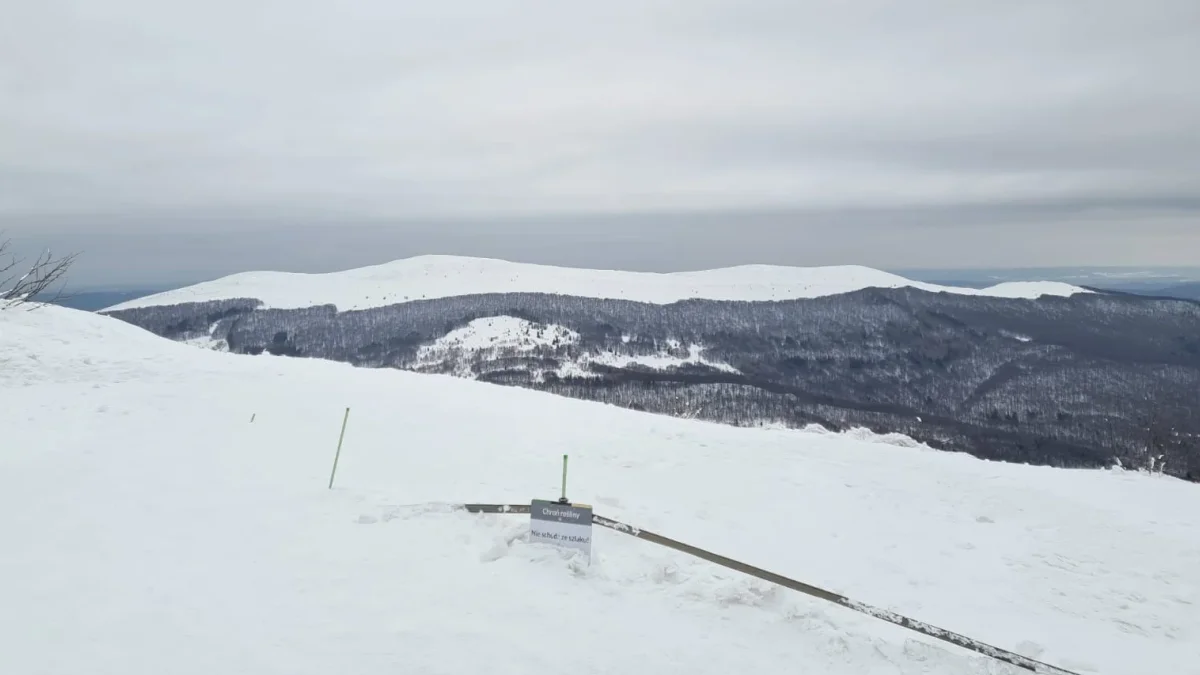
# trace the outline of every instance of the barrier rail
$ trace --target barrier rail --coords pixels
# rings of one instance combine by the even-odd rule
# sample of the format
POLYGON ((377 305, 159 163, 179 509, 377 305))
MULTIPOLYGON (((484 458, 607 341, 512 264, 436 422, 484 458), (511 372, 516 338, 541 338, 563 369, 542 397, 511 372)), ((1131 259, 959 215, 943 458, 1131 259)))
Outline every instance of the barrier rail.
MULTIPOLYGON (((721 566, 882 620, 904 628, 1038 674, 1053 675, 1079 675, 1078 673, 1054 666, 890 611, 853 600, 839 594, 774 573, 664 536, 653 532, 594 514, 593 524, 687 554, 721 566)), ((471 513, 498 514, 530 514, 530 504, 462 504, 462 508, 471 513)))

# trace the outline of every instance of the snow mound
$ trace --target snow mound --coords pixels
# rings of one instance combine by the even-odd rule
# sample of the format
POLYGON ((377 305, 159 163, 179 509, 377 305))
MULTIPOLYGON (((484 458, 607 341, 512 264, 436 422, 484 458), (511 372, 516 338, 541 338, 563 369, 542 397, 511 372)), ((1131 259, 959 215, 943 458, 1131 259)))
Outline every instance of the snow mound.
POLYGON ((486 293, 553 293, 571 296, 626 300, 664 304, 692 298, 763 301, 818 297, 850 292, 870 287, 885 288, 909 287, 969 295, 1036 298, 1045 295, 1072 295, 1087 290, 1059 283, 1002 284, 991 289, 956 288, 913 281, 900 276, 861 266, 815 267, 811 268, 753 265, 683 273, 648 273, 581 269, 518 263, 492 259, 449 256, 418 256, 381 265, 325 274, 247 272, 115 305, 105 311, 243 297, 261 300, 267 308, 289 309, 331 304, 344 311, 371 308, 410 301, 486 293))
POLYGON ((443 505, 468 501, 515 503, 558 495, 560 456, 571 454, 570 496, 606 515, 1008 649, 1087 674, 1194 673, 1200 660, 1200 490, 1181 481, 1120 471, 1070 471, 993 462, 888 443, 871 436, 738 428, 646 414, 522 389, 307 359, 234 355, 178 345, 102 316, 47 306, 36 312, 0 311, 0 596, 7 611, 0 613, 0 673, 257 673, 382 675, 400 672, 515 674, 542 671, 717 674, 790 672, 1014 675, 1021 672, 860 614, 780 589, 608 530, 596 531, 592 564, 528 541, 528 522, 520 516, 470 516, 443 505), (326 489, 345 408, 351 410, 334 489, 326 489))

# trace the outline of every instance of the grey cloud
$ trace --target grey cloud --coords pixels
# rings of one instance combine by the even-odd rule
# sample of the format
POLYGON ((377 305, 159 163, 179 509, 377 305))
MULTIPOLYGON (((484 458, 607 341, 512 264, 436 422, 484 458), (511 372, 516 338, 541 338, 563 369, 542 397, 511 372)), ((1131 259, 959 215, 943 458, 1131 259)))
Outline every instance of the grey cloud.
MULTIPOLYGON (((728 213, 788 213, 787 219, 754 220, 760 237, 786 237, 807 227, 826 236, 802 262, 885 260, 904 251, 919 266, 945 241, 961 256, 1010 264, 1051 254, 1008 247, 1002 235, 1034 224, 1057 256, 1119 263, 1135 249, 1146 263, 1177 259, 1182 253, 1153 246, 1193 244, 1200 192, 1200 88, 1192 70, 1200 58, 1200 3, 1188 0, 967 3, 948 0, 825 2, 814 0, 621 0, 585 4, 532 0, 318 3, 265 0, 207 2, 0 0, 0 226, 44 239, 125 234, 150 242, 235 231, 247 240, 276 241, 282 223, 342 223, 347 246, 419 253, 418 240, 433 248, 575 260, 574 241, 632 265, 673 265, 669 256, 641 263, 622 242, 651 227, 653 241, 669 242, 684 218, 700 247, 683 266, 778 257, 771 249, 732 244, 728 213), (832 223, 841 229, 870 228, 856 253, 821 231, 832 223), (531 227, 539 228, 557 254, 512 246, 531 227), (619 235, 596 242, 594 217, 619 235)), ((294 241, 280 267, 322 260, 294 241)), ((273 254, 260 253, 245 265, 266 268, 273 254)))

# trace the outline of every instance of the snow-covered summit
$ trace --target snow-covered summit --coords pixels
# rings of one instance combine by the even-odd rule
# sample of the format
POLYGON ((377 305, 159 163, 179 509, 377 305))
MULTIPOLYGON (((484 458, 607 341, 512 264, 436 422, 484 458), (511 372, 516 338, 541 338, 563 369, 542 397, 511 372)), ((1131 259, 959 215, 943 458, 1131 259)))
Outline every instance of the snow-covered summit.
POLYGON ((985 289, 957 288, 924 283, 863 266, 799 267, 748 265, 692 272, 653 273, 583 269, 509 262, 497 259, 430 255, 409 258, 374 266, 323 274, 272 272, 246 272, 176 290, 140 298, 111 307, 109 311, 138 307, 245 297, 261 300, 267 307, 285 309, 332 304, 343 310, 364 309, 415 300, 484 293, 535 292, 664 304, 692 298, 761 301, 818 297, 849 292, 871 287, 886 288, 911 287, 930 291, 1013 298, 1034 298, 1044 295, 1069 296, 1086 290, 1059 282, 1005 283, 985 289))
MULTIPOLYGON (((168 342, 109 317, 45 306, 37 311, 0 311, 0 578, 1 673, 156 673, 273 672, 313 675, 350 670, 361 675, 408 672, 516 674, 567 667, 577 672, 738 673, 864 673, 1016 675, 1018 671, 881 622, 616 533, 598 530, 590 566, 528 541, 528 519, 516 516, 470 517, 438 505, 466 501, 519 502, 558 495, 560 454, 571 453, 570 494, 601 513, 1048 662, 1092 675, 1196 672, 1200 645, 1200 491, 1181 481, 1118 471, 1074 471, 985 461, 870 436, 731 427, 651 415, 527 390, 314 360, 217 353, 168 342), (352 409, 334 490, 325 489, 345 407, 352 409), (544 631, 570 616, 570 631, 544 631)), ((484 325, 458 342, 488 339, 484 325)))

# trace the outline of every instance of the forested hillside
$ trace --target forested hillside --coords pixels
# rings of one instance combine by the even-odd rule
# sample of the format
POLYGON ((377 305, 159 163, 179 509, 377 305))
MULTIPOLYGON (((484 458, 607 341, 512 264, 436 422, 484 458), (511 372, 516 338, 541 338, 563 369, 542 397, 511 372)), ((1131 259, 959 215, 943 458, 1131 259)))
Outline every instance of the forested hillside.
POLYGON ((240 353, 269 353, 343 361, 364 367, 385 367, 451 373, 671 415, 684 415, 739 425, 822 425, 834 431, 860 425, 879 432, 900 432, 939 448, 967 452, 983 458, 1061 466, 1096 467, 1119 461, 1140 467, 1166 463, 1166 473, 1200 475, 1200 304, 1183 300, 1091 294, 1033 300, 967 296, 902 289, 871 289, 820 298, 773 302, 685 301, 664 305, 533 293, 468 295, 340 313, 334 306, 264 311, 256 299, 241 299, 122 310, 110 314, 163 336, 240 353), (513 317, 490 337, 470 334, 486 317, 513 317))

